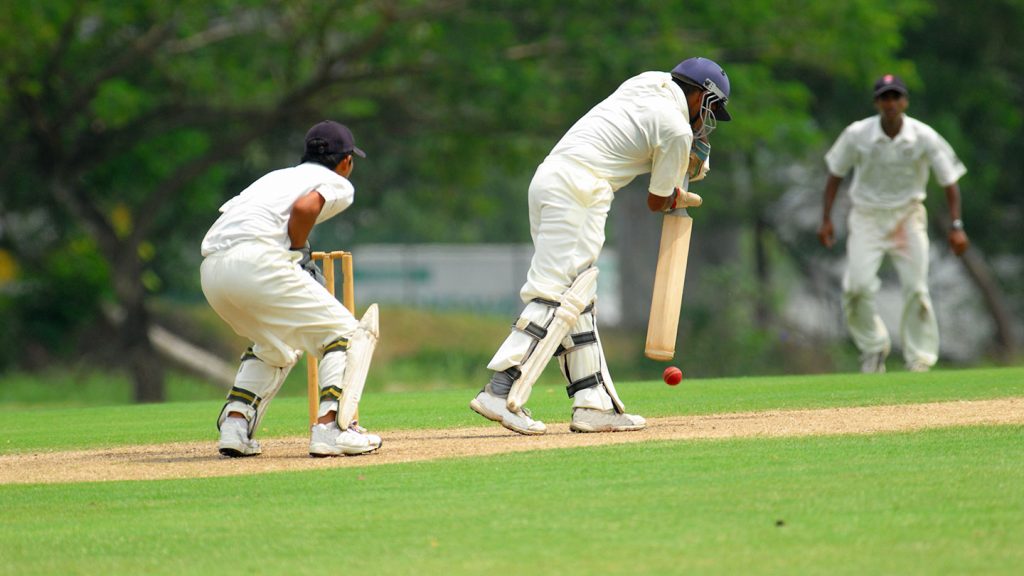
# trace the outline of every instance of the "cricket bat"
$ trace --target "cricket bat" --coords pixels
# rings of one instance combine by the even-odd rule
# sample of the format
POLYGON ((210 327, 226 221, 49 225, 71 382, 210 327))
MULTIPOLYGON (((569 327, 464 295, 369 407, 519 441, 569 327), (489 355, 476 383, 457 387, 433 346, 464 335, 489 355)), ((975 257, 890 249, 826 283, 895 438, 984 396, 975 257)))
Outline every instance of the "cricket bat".
POLYGON ((664 214, 659 253, 655 276, 645 350, 645 356, 656 361, 668 361, 674 358, 678 325, 681 307, 692 227, 692 219, 683 207, 664 214))

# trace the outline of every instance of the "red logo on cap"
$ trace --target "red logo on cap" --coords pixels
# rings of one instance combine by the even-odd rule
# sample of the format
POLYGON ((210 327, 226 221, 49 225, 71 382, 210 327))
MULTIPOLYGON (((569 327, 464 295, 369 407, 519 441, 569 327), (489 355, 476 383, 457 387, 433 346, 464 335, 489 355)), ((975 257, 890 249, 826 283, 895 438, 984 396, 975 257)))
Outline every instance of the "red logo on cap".
POLYGON ((884 82, 889 83, 893 81, 893 75, 889 74, 888 74, 883 77, 884 82))

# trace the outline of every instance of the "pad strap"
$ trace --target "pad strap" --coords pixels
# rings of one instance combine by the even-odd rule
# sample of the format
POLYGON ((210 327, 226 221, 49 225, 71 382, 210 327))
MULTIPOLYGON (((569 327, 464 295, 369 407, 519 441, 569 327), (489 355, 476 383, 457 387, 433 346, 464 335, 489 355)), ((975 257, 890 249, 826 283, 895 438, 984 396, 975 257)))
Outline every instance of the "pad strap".
POLYGON ((342 395, 342 390, 339 386, 331 385, 326 387, 321 390, 319 398, 320 402, 335 400, 339 400, 342 395))
POLYGON ((228 403, 235 401, 250 405, 253 409, 257 409, 262 402, 262 398, 251 392, 236 386, 231 388, 227 398, 228 403))
POLYGON ((343 337, 339 337, 326 345, 323 351, 322 356, 332 352, 347 352, 349 345, 349 340, 343 337))
POLYGON ((559 357, 584 346, 595 344, 598 342, 594 330, 571 335, 564 339, 554 353, 554 357, 559 357))
POLYGON ((249 346, 240 358, 240 362, 244 362, 250 360, 257 360, 259 359, 255 354, 252 346, 249 346))
MULTIPOLYGON (((530 301, 544 305, 545 305, 551 308, 557 308, 561 306, 560 302, 545 299, 541 298, 535 298, 530 301)), ((591 302, 579 313, 582 314, 587 313, 594 310, 595 302, 591 302)))
POLYGON ((574 397, 576 393, 582 390, 603 384, 603 377, 601 372, 596 373, 585 377, 575 381, 566 387, 569 398, 574 397))
POLYGON ((526 318, 520 317, 512 327, 526 334, 537 341, 543 340, 547 335, 547 329, 531 321, 526 318))

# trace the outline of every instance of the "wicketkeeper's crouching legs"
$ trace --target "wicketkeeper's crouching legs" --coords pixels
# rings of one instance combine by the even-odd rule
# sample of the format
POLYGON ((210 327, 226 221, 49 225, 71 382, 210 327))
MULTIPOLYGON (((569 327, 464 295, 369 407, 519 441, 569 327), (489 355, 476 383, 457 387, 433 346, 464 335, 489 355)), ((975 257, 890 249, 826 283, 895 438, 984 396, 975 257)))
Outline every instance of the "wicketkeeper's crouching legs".
POLYGON ((318 413, 321 421, 333 412, 334 422, 313 425, 309 453, 315 457, 364 454, 380 448, 382 441, 379 436, 367 433, 359 426, 355 418, 371 360, 379 335, 378 308, 374 303, 367 310, 351 337, 337 339, 324 347, 320 363, 320 405, 318 413))
POLYGON ((218 418, 217 426, 221 433, 218 448, 221 454, 232 457, 253 456, 261 453, 261 447, 254 437, 260 422, 271 401, 281 387, 291 369, 292 365, 281 367, 272 366, 258 358, 251 347, 243 354, 233 386, 228 394, 226 402, 218 418), (233 413, 240 414, 243 418, 228 418, 233 413))

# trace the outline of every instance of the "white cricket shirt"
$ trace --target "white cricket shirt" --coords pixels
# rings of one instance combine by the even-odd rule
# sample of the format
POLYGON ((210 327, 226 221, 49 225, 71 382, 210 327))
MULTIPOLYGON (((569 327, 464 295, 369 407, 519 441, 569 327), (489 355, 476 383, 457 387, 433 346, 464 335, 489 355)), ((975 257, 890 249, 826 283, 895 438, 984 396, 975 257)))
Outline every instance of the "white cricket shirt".
POLYGON ((889 138, 881 128, 881 116, 875 116, 852 123, 844 130, 825 157, 829 171, 835 176, 844 177, 853 167, 854 177, 850 187, 851 200, 855 206, 874 208, 898 208, 925 198, 929 167, 935 174, 938 183, 945 187, 957 182, 967 171, 947 141, 927 124, 904 115, 902 128, 895 138, 889 138))
POLYGON ((645 72, 626 81, 613 93, 577 121, 551 151, 548 158, 568 158, 587 168, 600 178, 608 181, 614 191, 627 184, 638 175, 651 172, 649 192, 662 197, 670 196, 675 188, 683 186, 693 135, 689 122, 689 110, 683 91, 674 83, 670 74, 665 72, 645 72))
POLYGON ((354 199, 354 188, 350 181, 320 164, 305 163, 294 167, 273 171, 262 177, 220 207, 221 215, 209 230, 202 243, 201 249, 203 257, 226 249, 242 241, 257 240, 274 243, 288 249, 291 244, 287 229, 292 207, 296 200, 316 189, 326 201, 316 223, 327 220, 350 206, 354 199))

